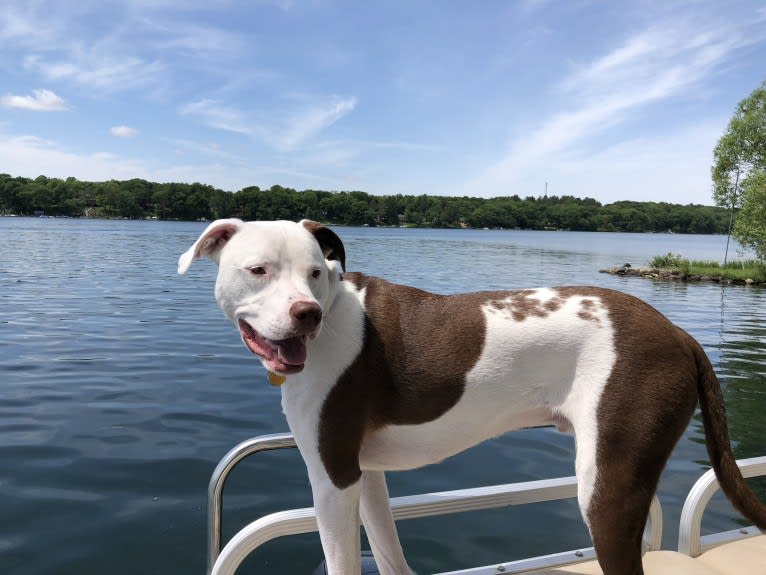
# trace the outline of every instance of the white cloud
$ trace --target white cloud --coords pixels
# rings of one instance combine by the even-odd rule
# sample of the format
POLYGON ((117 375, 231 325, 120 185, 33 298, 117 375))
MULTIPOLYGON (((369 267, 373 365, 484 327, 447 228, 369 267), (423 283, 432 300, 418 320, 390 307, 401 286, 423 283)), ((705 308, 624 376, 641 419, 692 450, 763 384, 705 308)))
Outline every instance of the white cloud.
POLYGON ((200 143, 192 140, 184 139, 165 139, 174 145, 174 154, 179 156, 183 155, 187 152, 191 152, 195 153, 227 160, 238 163, 245 163, 243 159, 223 149, 221 145, 216 142, 212 142, 200 143))
POLYGON ((332 97, 329 101, 305 103, 281 120, 269 119, 268 125, 258 126, 241 110, 224 104, 219 100, 206 98, 186 104, 178 110, 181 115, 196 117, 209 126, 218 129, 249 135, 265 141, 269 145, 281 151, 287 152, 295 150, 349 113, 356 107, 357 101, 355 97, 346 98, 332 97))
POLYGON ((116 137, 125 138, 130 138, 134 137, 138 135, 139 131, 135 129, 125 125, 113 126, 115 127, 110 128, 110 133, 116 137))
POLYGON ((10 136, 0 132, 0 155, 9 166, 13 166, 13 176, 35 177, 41 174, 51 177, 65 178, 70 176, 89 181, 103 181, 111 179, 128 179, 136 177, 147 178, 148 172, 140 162, 105 153, 97 153, 85 154, 65 148, 56 142, 28 135, 20 136, 10 136))
POLYGON ((50 23, 32 14, 29 6, 13 6, 8 3, 1 3, 0 8, 0 38, 7 42, 13 42, 23 46, 43 46, 55 39, 58 35, 58 31, 50 23))
POLYGON ((317 103, 299 111, 289 118, 285 127, 272 142, 279 148, 287 151, 293 150, 305 142, 336 122, 355 109, 358 99, 354 97, 346 98, 333 97, 328 103, 317 103))
POLYGON ((248 127, 242 112, 237 109, 225 106, 220 101, 211 99, 203 99, 183 105, 178 112, 182 115, 185 115, 197 117, 211 127, 222 130, 245 134, 252 134, 252 129, 248 127))
POLYGON ((33 111, 41 111, 45 112, 58 111, 66 111, 70 109, 69 104, 63 99, 50 90, 43 89, 33 90, 32 95, 22 96, 9 94, 3 97, 0 101, 4 107, 23 109, 33 111))
POLYGON ((56 3, 27 2, 12 6, 0 6, 0 38, 3 42, 4 52, 17 55, 26 70, 38 73, 50 81, 69 80, 88 87, 106 91, 120 91, 141 88, 162 82, 165 66, 161 60, 141 56, 140 50, 144 43, 136 40, 140 33, 134 21, 118 24, 114 14, 109 14, 114 26, 86 25, 98 14, 88 13, 89 7, 84 3, 59 7, 56 3))
POLYGON ((223 189, 236 190, 244 186, 243 181, 255 182, 255 173, 242 169, 233 169, 228 165, 216 163, 206 165, 197 163, 190 165, 158 166, 143 159, 132 158, 104 152, 85 153, 64 147, 61 143, 28 135, 12 136, 0 132, 0 156, 9 166, 13 166, 13 176, 34 177, 42 174, 48 177, 66 178, 71 176, 84 181, 104 181, 112 179, 122 180, 136 178, 160 182, 174 181, 179 182, 190 182, 197 181, 209 183, 223 189))
POLYGON ((548 193, 554 195, 572 195, 578 197, 597 197, 603 204, 626 199, 638 201, 662 201, 685 204, 690 203, 712 204, 710 173, 713 147, 727 124, 726 118, 716 118, 677 130, 668 132, 659 137, 638 137, 629 139, 605 148, 589 152, 553 154, 544 170, 524 174, 508 192, 523 195, 542 195, 545 180, 549 182, 548 193))
POLYGON ((131 90, 157 82, 165 68, 164 64, 158 60, 148 61, 137 57, 101 54, 97 47, 91 51, 73 50, 66 59, 48 59, 38 54, 27 56, 24 60, 25 67, 41 74, 50 80, 71 80, 83 85, 108 91, 131 90))
MULTIPOLYGON (((670 24, 660 24, 627 38, 621 45, 570 74, 558 86, 562 102, 570 103, 570 109, 556 113, 544 120, 539 127, 519 136, 503 156, 466 185, 470 189, 490 190, 494 194, 503 194, 517 187, 532 174, 542 183, 553 164, 590 146, 594 137, 634 117, 648 106, 657 102, 694 93, 694 89, 721 70, 739 49, 763 40, 764 33, 755 34, 747 25, 719 25, 712 23, 702 26, 697 22, 677 20, 670 24)), ((598 195, 599 189, 589 195, 598 195)))
POLYGON ((193 23, 180 21, 176 18, 166 22, 158 18, 152 19, 142 18, 138 21, 152 34, 152 42, 156 47, 157 51, 164 52, 172 51, 193 56, 197 61, 214 57, 232 58, 248 49, 245 37, 233 31, 211 26, 209 22, 200 25, 193 23))

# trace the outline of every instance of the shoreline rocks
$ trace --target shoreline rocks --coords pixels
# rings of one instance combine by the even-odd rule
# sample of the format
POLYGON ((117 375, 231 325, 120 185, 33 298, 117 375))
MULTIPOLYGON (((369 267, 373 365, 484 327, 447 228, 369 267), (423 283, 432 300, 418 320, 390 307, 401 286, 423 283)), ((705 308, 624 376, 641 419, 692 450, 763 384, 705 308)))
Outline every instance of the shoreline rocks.
POLYGON ((731 279, 720 276, 701 275, 689 274, 675 270, 671 270, 649 267, 643 267, 635 268, 627 263, 620 266, 599 270, 600 273, 606 273, 612 275, 631 277, 637 277, 658 280, 702 282, 707 282, 718 283, 724 285, 746 285, 751 286, 753 285, 760 286, 765 283, 748 278, 743 280, 739 279, 731 279))

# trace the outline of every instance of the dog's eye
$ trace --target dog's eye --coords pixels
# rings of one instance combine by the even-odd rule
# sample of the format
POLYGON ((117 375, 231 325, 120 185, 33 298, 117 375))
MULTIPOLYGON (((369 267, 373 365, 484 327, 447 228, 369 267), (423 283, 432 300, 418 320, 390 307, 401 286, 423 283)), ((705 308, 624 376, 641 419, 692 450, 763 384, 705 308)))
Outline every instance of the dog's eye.
POLYGON ((262 266, 256 266, 249 268, 249 270, 253 275, 264 275, 267 273, 265 268, 262 266))
POLYGON ((312 273, 312 278, 317 279, 319 278, 321 274, 321 270, 319 269, 315 269, 312 273))

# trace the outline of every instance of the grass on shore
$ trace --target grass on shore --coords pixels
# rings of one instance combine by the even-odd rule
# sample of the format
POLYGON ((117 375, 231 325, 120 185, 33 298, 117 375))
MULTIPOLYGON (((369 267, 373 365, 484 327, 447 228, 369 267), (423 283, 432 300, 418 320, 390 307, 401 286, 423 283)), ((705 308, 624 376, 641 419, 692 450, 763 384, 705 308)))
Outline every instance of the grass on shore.
POLYGON ((756 260, 730 261, 723 265, 715 261, 705 261, 684 259, 680 254, 669 253, 662 256, 656 256, 650 261, 650 265, 655 268, 677 272, 692 276, 701 276, 720 277, 734 281, 743 281, 747 279, 751 279, 757 282, 766 282, 766 265, 756 260))

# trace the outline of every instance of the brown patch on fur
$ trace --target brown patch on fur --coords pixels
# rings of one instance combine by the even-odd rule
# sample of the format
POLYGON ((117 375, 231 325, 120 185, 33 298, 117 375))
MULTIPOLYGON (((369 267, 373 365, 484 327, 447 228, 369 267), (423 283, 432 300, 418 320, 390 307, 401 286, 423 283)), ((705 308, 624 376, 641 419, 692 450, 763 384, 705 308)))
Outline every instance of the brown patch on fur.
POLYGON ((552 298, 545 303, 543 307, 548 311, 552 313, 559 310, 562 306, 565 301, 560 298, 552 298))
POLYGON ((497 293, 481 293, 447 296, 437 295, 356 273, 346 273, 343 278, 361 288, 366 288, 366 315, 364 345, 358 357, 340 378, 327 397, 322 408, 319 433, 319 452, 330 478, 339 489, 357 482, 361 474, 358 457, 365 433, 390 424, 419 424, 434 420, 454 406, 463 394, 466 375, 478 360, 483 348, 486 328, 481 306, 490 300, 508 295, 497 293))
POLYGON ((595 302, 591 299, 583 299, 580 303, 580 310, 577 316, 584 320, 589 321, 593 321, 600 324, 600 319, 595 313, 597 306, 595 302))
POLYGON ((504 314, 515 321, 520 322, 525 320, 529 317, 545 318, 552 313, 559 310, 563 305, 565 300, 555 297, 544 302, 536 297, 536 290, 520 290, 512 292, 506 292, 503 298, 489 302, 490 307, 495 310, 504 314))
MULTIPOLYGON (((520 323, 529 317, 544 318, 561 309, 569 298, 582 294, 581 288, 563 288, 555 291, 557 295, 545 301, 534 297, 536 290, 522 290, 507 292, 481 292, 448 296, 438 295, 357 273, 346 273, 344 279, 366 290, 364 348, 329 393, 322 408, 319 433, 319 452, 330 478, 340 489, 354 483, 360 478, 359 454, 365 434, 387 425, 418 424, 434 420, 454 406, 462 396, 466 375, 476 363, 483 348, 486 327, 482 307, 520 323)), ((597 321, 595 300, 585 300, 584 309, 593 310, 586 319, 597 321)))

